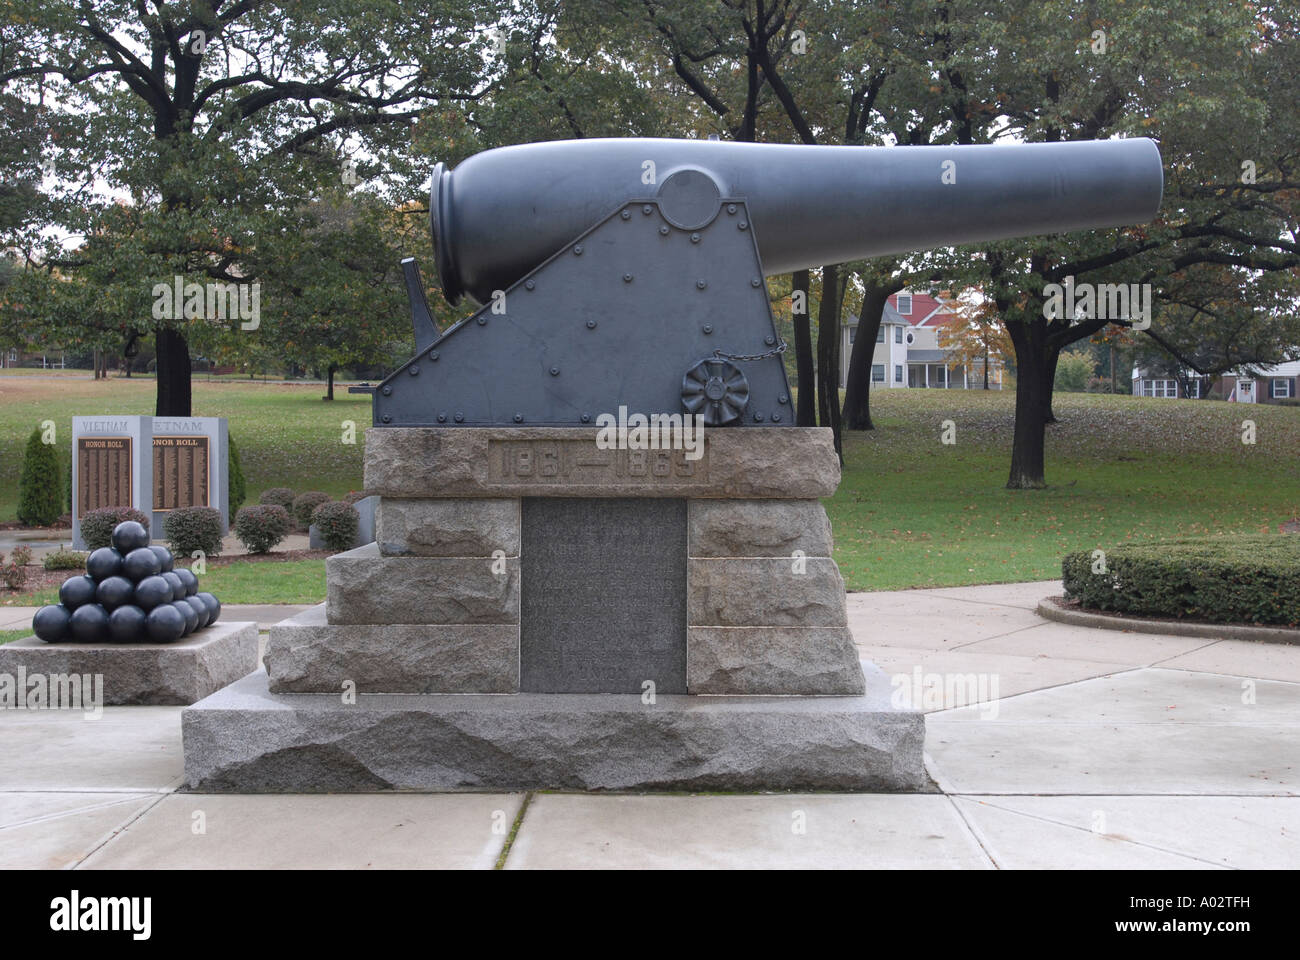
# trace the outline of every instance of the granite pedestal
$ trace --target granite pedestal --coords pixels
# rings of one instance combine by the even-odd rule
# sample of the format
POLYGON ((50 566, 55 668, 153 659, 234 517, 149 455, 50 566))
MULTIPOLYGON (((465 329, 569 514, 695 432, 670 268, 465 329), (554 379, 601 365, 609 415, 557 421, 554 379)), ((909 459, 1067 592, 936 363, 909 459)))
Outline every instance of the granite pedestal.
POLYGON ((38 674, 48 677, 65 676, 103 676, 104 705, 191 705, 258 669, 258 630, 255 622, 221 621, 172 644, 113 644, 47 643, 32 636, 0 646, 0 675, 31 677, 38 674))
POLYGON ((818 498, 833 494, 840 474, 829 430, 792 428, 720 429, 706 432, 702 457, 690 459, 683 450, 603 450, 593 428, 375 428, 366 434, 365 487, 380 497, 375 543, 327 559, 327 603, 271 629, 266 670, 184 712, 187 778, 194 789, 249 791, 416 789, 919 789, 924 783, 922 714, 891 708, 885 678, 863 667, 847 625, 844 585, 832 556, 831 528, 818 498))

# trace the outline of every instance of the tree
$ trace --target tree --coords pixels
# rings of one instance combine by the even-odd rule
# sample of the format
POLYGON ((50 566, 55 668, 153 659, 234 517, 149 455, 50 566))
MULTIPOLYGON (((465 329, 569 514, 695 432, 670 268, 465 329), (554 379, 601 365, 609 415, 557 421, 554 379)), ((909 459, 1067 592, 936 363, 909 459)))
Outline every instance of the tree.
POLYGON ((30 435, 25 452, 19 482, 19 505, 17 515, 20 522, 35 526, 50 526, 62 515, 62 483, 59 461, 53 445, 44 443, 41 431, 37 429, 30 435))
POLYGON ((417 120, 439 121, 427 111, 482 97, 491 43, 481 26, 491 22, 492 5, 466 0, 452 4, 427 0, 396 7, 378 0, 315 0, 309 4, 240 0, 144 4, 121 0, 81 0, 74 4, 43 2, 33 16, 0 24, 0 80, 27 102, 43 99, 81 118, 85 135, 61 146, 60 175, 88 186, 97 178, 129 197, 129 201, 64 208, 62 228, 92 239, 69 257, 52 248, 39 258, 29 238, 29 259, 87 275, 96 293, 126 308, 116 319, 157 338, 157 414, 186 416, 191 412, 189 336, 196 319, 138 312, 155 284, 176 278, 251 285, 269 246, 288 237, 295 211, 353 160, 364 176, 389 173, 399 194, 414 171, 407 146, 417 120))
POLYGON ((989 370, 993 361, 1004 362, 1013 349, 1006 327, 999 321, 993 301, 976 288, 972 288, 955 297, 945 294, 941 295, 954 317, 953 321, 940 327, 938 334, 939 346, 962 366, 969 375, 978 361, 982 371, 982 389, 990 389, 989 370))

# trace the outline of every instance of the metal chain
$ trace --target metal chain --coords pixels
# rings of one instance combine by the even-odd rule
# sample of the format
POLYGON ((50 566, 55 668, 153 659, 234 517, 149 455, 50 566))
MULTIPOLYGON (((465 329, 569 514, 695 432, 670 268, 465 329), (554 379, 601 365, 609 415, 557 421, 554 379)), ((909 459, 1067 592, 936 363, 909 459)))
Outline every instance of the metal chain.
POLYGON ((777 356, 784 353, 787 348, 787 343, 782 339, 776 347, 763 354, 755 355, 745 355, 729 354, 715 349, 713 352, 714 357, 719 359, 743 361, 758 361, 777 356))

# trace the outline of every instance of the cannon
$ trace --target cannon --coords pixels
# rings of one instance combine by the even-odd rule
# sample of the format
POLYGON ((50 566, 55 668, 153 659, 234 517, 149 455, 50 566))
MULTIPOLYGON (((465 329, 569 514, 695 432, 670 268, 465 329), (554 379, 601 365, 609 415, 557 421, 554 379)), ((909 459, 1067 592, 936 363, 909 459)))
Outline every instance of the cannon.
POLYGON ((418 352, 374 391, 375 426, 581 426, 623 409, 648 416, 694 414, 711 426, 794 426, 793 407, 764 277, 823 264, 978 242, 1146 222, 1158 211, 1163 187, 1160 155, 1150 139, 1029 144, 914 147, 841 147, 632 138, 545 142, 487 150, 449 170, 439 162, 433 173, 430 217, 437 272, 447 301, 476 305, 476 312, 441 333, 435 329, 413 261, 405 264, 418 352))

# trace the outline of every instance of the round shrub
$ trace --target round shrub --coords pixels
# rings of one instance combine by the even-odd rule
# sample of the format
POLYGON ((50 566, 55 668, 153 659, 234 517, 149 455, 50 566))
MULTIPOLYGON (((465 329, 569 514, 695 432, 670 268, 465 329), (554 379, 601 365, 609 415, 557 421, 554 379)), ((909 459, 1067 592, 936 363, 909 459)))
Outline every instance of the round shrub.
POLYGON ((53 445, 42 443, 41 430, 35 429, 28 440, 22 465, 19 483, 19 505, 17 515, 20 522, 30 525, 47 526, 54 524, 62 514, 63 484, 58 456, 53 445))
POLYGON ((56 550, 46 554, 42 561, 45 570, 83 570, 90 554, 61 547, 56 550))
POLYGON ((299 529, 307 529, 312 520, 313 514, 316 508, 325 503, 330 502, 331 498, 328 494, 318 491, 310 491, 302 493, 294 499, 292 507, 293 517, 299 529))
POLYGON ((148 531, 151 519, 145 514, 130 507, 109 507, 90 511, 80 519, 81 536, 90 550, 111 545, 113 529, 120 523, 132 520, 141 523, 148 531))
POLYGON ((236 536, 251 553, 265 553, 281 542, 289 531, 291 523, 289 513, 284 507, 277 504, 262 504, 262 505, 242 507, 237 513, 234 526, 236 536))
POLYGON ((237 512, 246 499, 246 483, 242 470, 238 449, 233 438, 228 436, 227 440, 228 458, 227 482, 228 510, 232 513, 237 512))
POLYGON ((311 522, 316 528, 321 538, 330 549, 338 551, 350 549, 354 544, 358 534, 359 518, 358 512, 352 504, 344 502, 327 502, 317 506, 311 517, 311 522))
POLYGON ((163 529, 173 555, 188 557, 198 550, 211 557, 220 553, 222 543, 222 524, 220 511, 211 507, 189 507, 172 510, 163 521, 163 529))
POLYGON ((263 491, 259 498, 259 505, 278 505, 291 513, 295 496, 291 488, 281 487, 274 487, 263 491))

